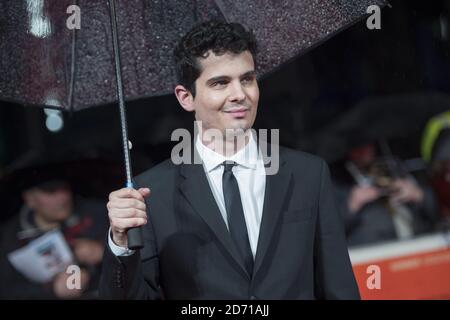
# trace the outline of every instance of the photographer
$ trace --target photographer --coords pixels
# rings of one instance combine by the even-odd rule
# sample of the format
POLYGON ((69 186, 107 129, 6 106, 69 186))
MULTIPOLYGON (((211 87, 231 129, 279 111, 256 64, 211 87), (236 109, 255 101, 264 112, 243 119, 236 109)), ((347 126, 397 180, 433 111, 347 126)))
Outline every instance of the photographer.
POLYGON ((434 196, 430 189, 417 183, 413 177, 397 166, 395 172, 389 172, 388 167, 392 170, 393 159, 384 159, 376 158, 376 151, 373 143, 355 149, 351 152, 347 166, 354 177, 357 170, 356 184, 344 187, 338 187, 338 194, 341 199, 341 209, 345 219, 347 240, 349 246, 361 245, 398 239, 407 239, 423 233, 430 232, 434 229, 436 210, 434 196))
MULTIPOLYGON (((74 193, 69 183, 56 172, 50 169, 36 169, 25 170, 15 183, 24 185, 22 193, 23 204, 18 214, 14 216, 1 228, 0 247, 0 299, 61 299, 96 298, 99 273, 99 267, 103 254, 104 247, 102 241, 107 228, 103 203, 97 200, 81 197, 74 193), (16 269, 8 258, 9 254, 26 246, 31 242, 52 231, 60 231, 72 254, 74 259, 72 263, 80 267, 80 289, 72 289, 67 287, 67 280, 70 275, 63 270, 53 276, 52 280, 41 283, 28 278, 16 269)), ((38 264, 34 256, 29 256, 30 260, 35 259, 33 263, 38 264)))

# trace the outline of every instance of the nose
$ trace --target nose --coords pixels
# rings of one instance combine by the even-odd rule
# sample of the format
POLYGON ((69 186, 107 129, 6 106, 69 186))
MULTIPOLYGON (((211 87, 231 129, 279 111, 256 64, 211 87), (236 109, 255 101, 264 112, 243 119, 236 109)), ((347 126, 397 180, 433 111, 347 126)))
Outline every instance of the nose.
POLYGON ((230 94, 229 96, 230 102, 240 102, 244 100, 245 100, 246 96, 244 89, 242 86, 243 85, 239 82, 235 83, 233 83, 230 87, 230 94))

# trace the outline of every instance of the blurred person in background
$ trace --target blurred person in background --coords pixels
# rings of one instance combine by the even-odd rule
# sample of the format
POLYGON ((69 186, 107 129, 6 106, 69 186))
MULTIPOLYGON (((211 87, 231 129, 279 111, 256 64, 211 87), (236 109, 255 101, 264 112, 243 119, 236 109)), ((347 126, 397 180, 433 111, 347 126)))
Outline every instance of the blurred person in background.
POLYGON ((436 194, 438 201, 440 217, 439 225, 439 229, 447 231, 450 227, 450 110, 431 118, 428 122, 423 133, 422 146, 422 156, 424 160, 428 164, 430 181, 433 189, 436 194))
MULTIPOLYGON (((25 178, 26 182, 22 193, 23 205, 18 215, 14 216, 11 220, 1 227, 0 246, 0 298, 7 299, 55 299, 96 298, 99 273, 99 265, 102 259, 104 247, 104 235, 107 229, 106 211, 102 202, 92 199, 82 198, 73 194, 70 184, 65 180, 57 175, 49 172, 35 170, 25 178), (81 268, 80 289, 70 289, 67 285, 67 281, 70 274, 63 270, 55 275, 52 280, 46 283, 39 283, 31 281, 14 268, 8 258, 8 254, 26 245, 51 230, 60 230, 71 250, 74 258, 73 263, 81 268)), ((22 181, 16 181, 19 185, 22 181)))
POLYGON ((350 186, 337 185, 337 192, 342 213, 346 223, 346 232, 348 245, 353 246, 371 244, 386 241, 411 238, 417 235, 433 231, 438 220, 435 196, 431 189, 418 183, 415 178, 404 169, 399 161, 392 156, 378 157, 375 144, 367 144, 353 149, 349 155, 346 167, 355 182, 350 186))

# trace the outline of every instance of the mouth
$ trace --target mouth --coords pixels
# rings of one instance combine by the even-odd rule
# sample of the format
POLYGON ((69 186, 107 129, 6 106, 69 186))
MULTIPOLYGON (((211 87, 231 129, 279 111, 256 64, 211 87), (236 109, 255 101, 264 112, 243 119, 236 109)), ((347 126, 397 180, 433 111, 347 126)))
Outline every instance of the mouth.
POLYGON ((231 115, 232 117, 237 118, 241 118, 245 117, 249 109, 244 107, 239 107, 241 108, 236 108, 224 111, 226 113, 231 115))

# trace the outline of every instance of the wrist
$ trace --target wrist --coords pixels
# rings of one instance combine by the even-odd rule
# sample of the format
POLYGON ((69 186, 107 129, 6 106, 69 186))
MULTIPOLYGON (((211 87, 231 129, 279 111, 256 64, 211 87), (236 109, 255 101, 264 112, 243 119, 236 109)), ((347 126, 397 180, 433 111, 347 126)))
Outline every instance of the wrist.
POLYGON ((125 233, 121 233, 113 232, 111 229, 111 238, 114 244, 120 247, 127 248, 127 237, 125 233))

